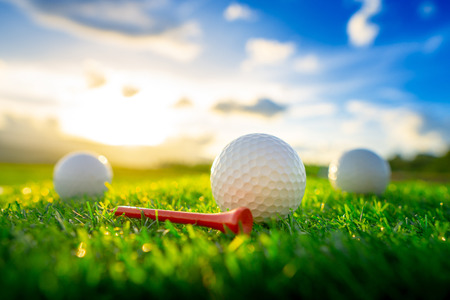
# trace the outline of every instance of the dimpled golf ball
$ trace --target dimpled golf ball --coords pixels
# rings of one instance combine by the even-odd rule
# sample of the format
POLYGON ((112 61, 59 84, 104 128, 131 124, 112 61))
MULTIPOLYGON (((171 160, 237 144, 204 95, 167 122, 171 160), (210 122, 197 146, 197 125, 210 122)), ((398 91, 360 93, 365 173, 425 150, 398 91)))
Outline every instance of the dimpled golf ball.
POLYGON ((291 211, 298 208, 305 192, 306 180, 305 169, 301 159, 293 148, 282 140, 272 135, 255 133, 242 136, 234 140, 224 148, 214 161, 211 170, 211 186, 214 199, 222 211, 231 210, 242 206, 251 209, 255 222, 260 222, 275 216, 286 217, 291 211))
POLYGON ((335 189, 348 192, 367 194, 371 193, 378 194, 382 194, 385 190, 390 180, 390 166, 385 160, 375 153, 366 149, 356 149, 343 153, 340 158, 332 162, 329 167, 328 176, 331 184, 335 189))
POLYGON ((111 183, 113 174, 112 169, 106 158, 104 156, 93 153, 85 152, 76 152, 74 153, 70 153, 59 160, 55 166, 53 175, 54 187, 60 198, 65 199, 76 197, 89 196, 100 196, 108 189, 105 185, 106 182, 111 183))

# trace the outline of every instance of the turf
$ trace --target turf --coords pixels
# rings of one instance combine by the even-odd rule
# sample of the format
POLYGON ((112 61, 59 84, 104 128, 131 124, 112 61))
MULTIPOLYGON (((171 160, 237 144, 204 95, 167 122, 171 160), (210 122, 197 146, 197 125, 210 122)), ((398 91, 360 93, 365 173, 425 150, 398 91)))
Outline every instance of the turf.
POLYGON ((236 236, 209 229, 193 226, 113 217, 109 210, 117 205, 131 205, 154 208, 204 212, 219 212, 211 194, 208 171, 204 168, 193 169, 176 167, 150 171, 116 170, 115 179, 104 197, 62 202, 54 191, 51 180, 51 166, 0 165, 0 299, 19 298, 75 299, 84 298, 108 299, 121 297, 223 299, 275 298, 392 299, 407 298, 448 299, 450 295, 450 213, 449 184, 417 181, 392 182, 383 196, 344 194, 333 191, 326 179, 315 176, 317 169, 309 168, 306 193, 299 209, 285 220, 274 220, 268 224, 256 224, 251 236, 236 236))

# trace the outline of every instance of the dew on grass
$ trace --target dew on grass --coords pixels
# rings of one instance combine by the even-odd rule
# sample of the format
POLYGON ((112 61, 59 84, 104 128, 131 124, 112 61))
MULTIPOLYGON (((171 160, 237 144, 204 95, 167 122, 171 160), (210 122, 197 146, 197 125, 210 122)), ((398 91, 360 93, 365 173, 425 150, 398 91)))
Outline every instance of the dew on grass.
POLYGON ((142 251, 145 252, 150 252, 152 249, 152 244, 148 243, 146 243, 142 245, 142 251))
POLYGON ((83 258, 84 257, 86 253, 85 245, 82 241, 77 249, 77 251, 75 255, 80 258, 83 258))

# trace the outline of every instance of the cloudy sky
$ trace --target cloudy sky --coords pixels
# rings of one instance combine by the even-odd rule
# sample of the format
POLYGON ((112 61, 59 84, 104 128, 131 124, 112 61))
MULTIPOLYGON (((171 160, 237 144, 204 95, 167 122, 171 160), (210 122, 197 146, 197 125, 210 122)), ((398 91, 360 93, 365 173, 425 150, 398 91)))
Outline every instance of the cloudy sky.
MULTIPOLYGON (((100 143, 108 149, 128 149, 122 155, 130 155, 130 149, 147 149, 139 154, 153 158, 145 161, 213 159, 228 142, 246 133, 259 132, 274 134, 291 144, 305 162, 326 164, 342 151, 357 147, 369 148, 388 158, 397 153, 410 157, 419 152, 443 154, 450 143, 450 1, 324 0, 243 1, 199 0, 184 1, 170 0, 98 0, 0 0, 0 159, 7 160, 14 153, 44 152, 55 153, 55 149, 71 150, 91 142, 100 143)), ((116 161, 130 162, 129 158, 116 161)))

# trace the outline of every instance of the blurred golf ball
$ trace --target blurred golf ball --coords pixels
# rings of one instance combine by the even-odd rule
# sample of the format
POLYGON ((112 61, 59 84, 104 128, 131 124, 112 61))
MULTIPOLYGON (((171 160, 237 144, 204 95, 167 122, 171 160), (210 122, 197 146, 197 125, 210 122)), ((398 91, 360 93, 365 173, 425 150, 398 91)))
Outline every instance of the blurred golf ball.
POLYGON ((84 196, 100 196, 108 189, 105 185, 106 182, 111 183, 113 174, 112 169, 106 158, 104 156, 86 152, 76 152, 74 153, 70 153, 59 160, 55 166, 53 176, 55 190, 62 199, 84 196))
POLYGON ((287 216, 291 210, 296 210, 299 206, 305 191, 306 181, 305 169, 301 159, 293 148, 282 140, 272 135, 255 133, 242 136, 229 143, 216 158, 211 169, 211 183, 213 196, 222 211, 231 210, 243 206, 251 210, 255 221, 260 222, 267 218, 279 215, 283 217, 287 216))
POLYGON ((329 167, 328 175, 331 185, 336 189, 348 192, 361 193, 365 194, 367 193, 382 194, 385 190, 390 180, 390 166, 385 160, 375 153, 366 149, 356 149, 343 153, 340 158, 332 162, 329 167))

